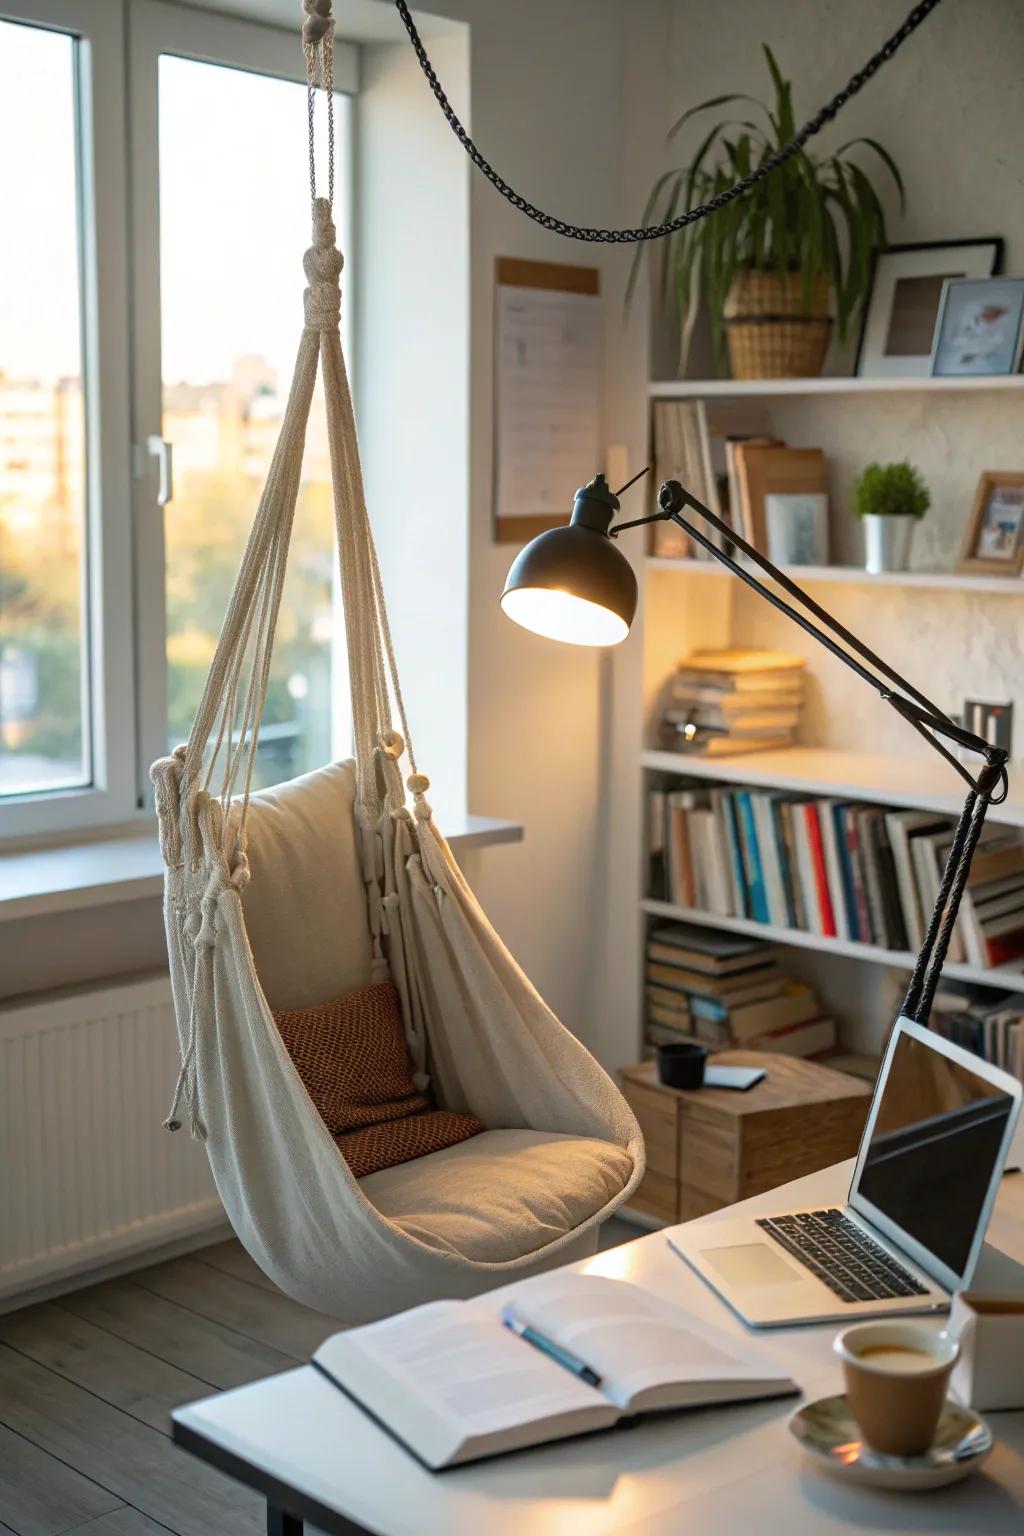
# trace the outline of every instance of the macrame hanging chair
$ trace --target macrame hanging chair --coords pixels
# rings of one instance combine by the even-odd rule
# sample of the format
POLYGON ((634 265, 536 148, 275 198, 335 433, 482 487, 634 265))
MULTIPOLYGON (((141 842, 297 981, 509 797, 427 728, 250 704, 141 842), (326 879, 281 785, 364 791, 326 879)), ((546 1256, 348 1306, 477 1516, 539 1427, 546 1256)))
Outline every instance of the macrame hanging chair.
POLYGON ((189 741, 152 767, 166 875, 165 921, 182 1067, 167 1126, 186 1124, 203 1139, 221 1200, 236 1233, 255 1261, 284 1291, 307 1304, 356 1323, 440 1296, 465 1296, 594 1251, 598 1226, 638 1185, 645 1163, 638 1124, 610 1078, 550 1011, 489 925, 434 821, 412 750, 364 496, 353 412, 339 335, 341 256, 336 247, 330 200, 316 196, 312 136, 314 87, 324 86, 330 130, 332 28, 327 0, 307 0, 303 34, 309 84, 313 241, 305 256, 305 324, 281 430, 189 741), (327 766, 274 790, 252 792, 253 770, 318 364, 322 370, 351 687, 355 759, 327 766), (388 979, 396 987, 415 1084, 444 1109, 477 1116, 487 1130, 453 1146, 356 1179, 308 1092, 275 1022, 274 1011, 312 1009, 388 979), (408 753, 410 812, 399 764, 408 753))

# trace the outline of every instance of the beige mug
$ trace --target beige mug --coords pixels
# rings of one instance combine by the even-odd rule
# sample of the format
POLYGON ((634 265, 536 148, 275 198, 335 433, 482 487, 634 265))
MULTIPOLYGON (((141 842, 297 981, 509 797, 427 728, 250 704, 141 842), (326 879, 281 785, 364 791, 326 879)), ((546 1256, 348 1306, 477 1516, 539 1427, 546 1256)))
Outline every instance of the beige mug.
POLYGON ((947 1334, 911 1321, 883 1320, 851 1326, 836 1336, 833 1348, 842 1361, 848 1405, 867 1445, 882 1453, 902 1457, 920 1455, 932 1445, 947 1393, 949 1377, 959 1355, 959 1343, 947 1334))

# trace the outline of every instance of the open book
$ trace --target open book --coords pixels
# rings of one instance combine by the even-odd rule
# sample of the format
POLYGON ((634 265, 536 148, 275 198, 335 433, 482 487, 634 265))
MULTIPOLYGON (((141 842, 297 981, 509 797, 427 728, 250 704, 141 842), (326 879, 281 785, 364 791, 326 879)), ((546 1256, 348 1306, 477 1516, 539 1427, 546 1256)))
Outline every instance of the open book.
POLYGON ((594 1387, 503 1324, 502 1316, 481 1302, 437 1301, 386 1320, 331 1336, 315 1351, 314 1364, 366 1409, 430 1468, 437 1469, 614 1425, 621 1418, 648 1411, 731 1402, 794 1393, 796 1384, 757 1353, 741 1354, 732 1339, 631 1284, 595 1275, 566 1274, 533 1283, 502 1314, 530 1327, 586 1364, 601 1383, 594 1387))

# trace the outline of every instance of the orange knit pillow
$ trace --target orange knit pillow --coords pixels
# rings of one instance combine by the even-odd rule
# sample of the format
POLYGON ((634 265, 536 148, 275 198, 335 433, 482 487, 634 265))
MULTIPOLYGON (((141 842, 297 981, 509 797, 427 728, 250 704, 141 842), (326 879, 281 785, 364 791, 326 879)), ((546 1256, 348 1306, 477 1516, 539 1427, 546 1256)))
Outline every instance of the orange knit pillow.
POLYGON ((485 1129, 475 1117, 433 1109, 427 1096, 415 1088, 396 989, 391 981, 363 987, 319 1007, 274 1013, 278 1030, 306 1089, 356 1178, 458 1143, 485 1129))

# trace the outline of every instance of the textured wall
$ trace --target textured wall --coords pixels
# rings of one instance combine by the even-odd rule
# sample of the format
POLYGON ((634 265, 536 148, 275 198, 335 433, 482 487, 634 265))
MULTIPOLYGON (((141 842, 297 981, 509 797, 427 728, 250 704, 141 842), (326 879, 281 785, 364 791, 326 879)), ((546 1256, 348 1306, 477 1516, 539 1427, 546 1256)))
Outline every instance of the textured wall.
MULTIPOLYGON (((1024 100, 1019 85, 1024 66, 1024 7, 1012 0, 946 0, 818 142, 828 150, 859 134, 875 136, 894 154, 907 184, 907 212, 901 217, 890 197, 892 240, 905 241, 1003 235, 1007 272, 1024 272, 1024 100)), ((930 485, 934 506, 915 533, 914 567, 947 569, 954 565, 979 474, 984 469, 1024 469, 1024 399, 988 394, 910 395, 844 396, 776 402, 771 413, 775 430, 792 444, 824 447, 829 459, 833 560, 858 564, 862 557, 861 529, 849 512, 850 487, 868 461, 911 457, 930 485)), ((673 111, 731 88, 764 95, 766 78, 758 43, 768 41, 793 84, 798 119, 809 115, 905 17, 906 0, 818 0, 814 6, 791 0, 677 0, 673 10, 673 111)), ((959 708, 965 695, 1011 698, 1024 711, 1022 607, 1017 597, 905 590, 867 585, 817 588, 815 595, 946 708, 959 708)), ((857 750, 926 752, 909 730, 754 596, 741 592, 735 604, 735 637, 740 643, 781 644, 807 652, 813 674, 804 738, 857 750)), ((849 371, 849 355, 835 354, 829 371, 849 371)), ((1019 720, 1015 755, 1024 756, 1024 722, 1019 720)), ((688 138, 680 146, 682 160, 695 141, 688 138)))

